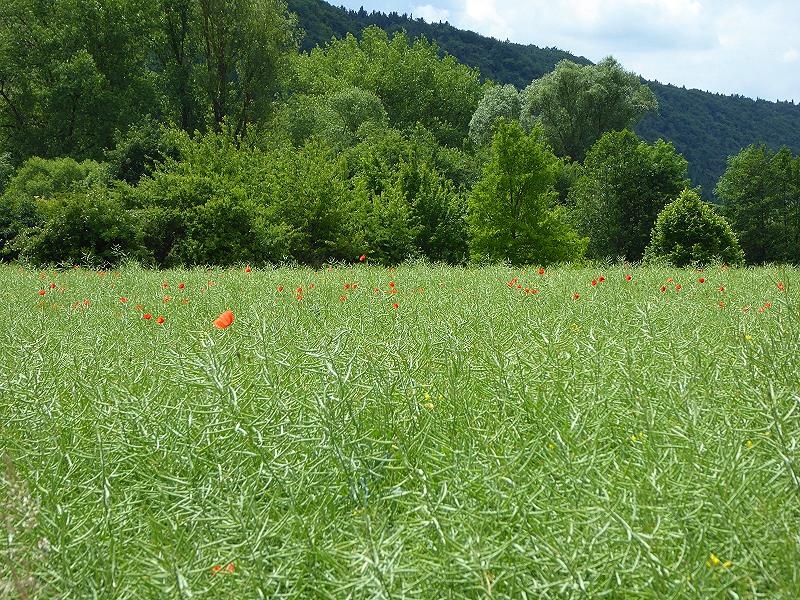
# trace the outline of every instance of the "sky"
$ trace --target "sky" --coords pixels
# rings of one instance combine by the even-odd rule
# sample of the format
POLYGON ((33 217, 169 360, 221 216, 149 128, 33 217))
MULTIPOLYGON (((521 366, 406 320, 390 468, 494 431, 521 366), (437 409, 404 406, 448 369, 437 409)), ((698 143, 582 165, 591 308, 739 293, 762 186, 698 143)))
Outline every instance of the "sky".
POLYGON ((559 48, 597 62, 610 54, 626 68, 650 80, 725 94, 735 94, 768 100, 791 100, 800 104, 800 0, 327 0, 332 4, 356 10, 405 13, 430 22, 446 21, 458 28, 517 43, 559 48))

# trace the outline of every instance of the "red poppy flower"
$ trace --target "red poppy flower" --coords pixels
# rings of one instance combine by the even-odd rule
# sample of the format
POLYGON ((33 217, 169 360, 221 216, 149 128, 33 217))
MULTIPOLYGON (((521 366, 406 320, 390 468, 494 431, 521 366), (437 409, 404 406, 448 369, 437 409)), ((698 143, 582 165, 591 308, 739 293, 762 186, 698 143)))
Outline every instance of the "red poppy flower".
POLYGON ((160 325, 164 323, 165 321, 165 317, 161 315, 159 315, 156 319, 156 323, 160 325))
POLYGON ((601 283, 605 282, 606 278, 602 275, 598 277, 598 282, 601 283))
POLYGON ((718 304, 720 308, 724 308, 726 305, 724 301, 720 300, 718 303, 718 304))
POLYGON ((301 287, 297 287, 295 291, 298 295, 302 294, 303 290, 303 288, 301 287))
POLYGON ((167 289, 169 288, 169 284, 167 281, 163 281, 161 285, 162 289, 167 289))
POLYGON ((143 315, 143 319, 147 320, 151 320, 152 318, 152 317, 151 313, 144 313, 143 315))
POLYGON ((228 327, 233 323, 235 319, 234 314, 231 310, 226 310, 218 316, 213 322, 214 326, 220 329, 224 329, 228 327))
POLYGON ((392 307, 393 309, 397 309, 399 308, 399 304, 395 302, 396 303, 393 303, 392 307))
POLYGON ((396 287, 396 283, 394 281, 390 281, 388 285, 389 285, 390 288, 394 288, 396 287))
POLYGON ((127 303, 128 301, 127 297, 120 297, 119 300, 122 303, 127 303))
POLYGON ((299 293, 296 297, 296 301, 301 301, 305 298, 300 294, 299 293))
POLYGON ((680 284, 676 284, 675 286, 675 290, 679 292, 682 288, 682 285, 680 284))
POLYGON ((580 295, 579 293, 575 292, 572 296, 573 300, 579 300, 581 296, 580 295))
POLYGON ((165 303, 169 303, 172 299, 172 297, 168 295, 165 295, 163 298, 163 302, 165 303))
POLYGON ((782 281, 778 281, 776 285, 778 290, 782 292, 786 291, 785 290, 785 285, 782 281))
POLYGON ((534 288, 534 289, 531 290, 531 293, 535 295, 539 293, 539 289, 534 288))
POLYGON ((311 290, 315 289, 315 285, 314 283, 310 283, 308 286, 308 289, 311 290))
POLYGON ((625 276, 625 280, 627 281, 631 281, 632 280, 632 276, 630 274, 626 274, 625 276))
POLYGON ((764 303, 763 308, 768 309, 772 307, 772 303, 769 301, 768 301, 764 303))
POLYGON ((83 303, 84 306, 90 306, 91 302, 91 300, 89 299, 84 299, 82 303, 83 303))
POLYGON ((665 293, 667 288, 665 287, 667 286, 661 286, 660 291, 661 293, 665 293))
POLYGON ((234 573, 235 569, 235 567, 234 563, 231 562, 226 565, 225 570, 228 573, 234 573))
POLYGON ((46 294, 46 290, 42 289, 37 293, 41 296, 44 296, 46 294))
POLYGON ((351 286, 351 284, 349 283, 345 283, 344 286, 344 290, 350 290, 351 286))
POLYGON ((213 565, 211 568, 212 575, 216 575, 217 574, 222 570, 222 566, 220 565, 213 565))
POLYGON ((277 288, 277 292, 279 293, 283 292, 284 288, 284 286, 282 285, 278 285, 277 288))
POLYGON ((53 282, 51 282, 49 286, 50 289, 54 289, 56 288, 56 284, 53 282))
POLYGON ((367 258, 365 254, 361 254, 359 258, 359 261, 363 263, 364 262, 365 262, 367 258))
POLYGON ((345 302, 347 300, 347 296, 345 295, 341 295, 339 299, 340 299, 341 302, 345 302))
POLYGON ((672 277, 669 277, 666 279, 666 283, 671 283, 673 282, 673 278, 672 277))
POLYGON ((185 283, 182 282, 178 284, 178 289, 182 290, 185 289, 185 283))
POLYGON ((543 276, 545 273, 545 268, 540 266, 537 272, 539 276, 543 276))
POLYGON ((704 277, 700 277, 698 280, 698 283, 702 284, 705 283, 706 279, 704 277))
POLYGON ((252 269, 250 266, 246 266, 244 269, 244 272, 249 273, 253 270, 252 269))
POLYGON ((598 282, 598 280, 597 279, 593 279, 591 282, 591 286, 593 287, 597 286, 598 282))
POLYGON ((725 286, 720 286, 718 289, 719 292, 721 293, 725 292, 725 286))

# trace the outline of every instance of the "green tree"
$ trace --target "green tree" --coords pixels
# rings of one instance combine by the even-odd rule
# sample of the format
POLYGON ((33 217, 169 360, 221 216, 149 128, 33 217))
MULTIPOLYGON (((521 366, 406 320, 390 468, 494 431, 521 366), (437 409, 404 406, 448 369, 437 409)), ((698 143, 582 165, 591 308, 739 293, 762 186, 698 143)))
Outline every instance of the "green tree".
POLYGON ((360 42, 352 34, 342 39, 334 39, 326 46, 298 56, 295 65, 297 92, 319 96, 347 88, 357 87, 373 93, 379 98, 387 113, 390 126, 402 129, 421 123, 444 145, 459 146, 467 136, 469 121, 482 95, 478 72, 459 63, 450 56, 439 57, 439 48, 422 37, 410 42, 405 33, 400 32, 389 38, 386 32, 376 26, 364 29, 360 42))
POLYGON ((697 193, 688 189, 683 191, 677 199, 666 206, 659 215, 653 229, 651 242, 645 252, 644 259, 645 263, 664 261, 676 267, 684 267, 692 264, 703 265, 719 262, 738 267, 744 263, 744 254, 729 223, 709 205, 703 201, 697 193))
POLYGON ((148 44, 155 22, 154 0, 105 0, 94 2, 75 0, 6 0, 0 4, 0 144, 19 162, 33 155, 48 157, 69 155, 78 159, 102 157, 103 150, 111 146, 115 129, 124 130, 144 116, 157 110, 157 92, 148 65, 149 49, 148 44))
POLYGON ((794 157, 786 146, 776 152, 763 145, 750 145, 728 160, 727 169, 717 184, 716 193, 723 203, 725 214, 738 235, 748 261, 752 263, 777 262, 800 262, 800 156, 794 157))
POLYGON ((590 237, 587 255, 593 258, 624 258, 630 261, 640 260, 650 239, 650 232, 660 211, 688 185, 687 162, 670 143, 659 140, 653 144, 647 144, 629 130, 605 133, 590 150, 585 159, 582 173, 570 190, 568 197, 579 232, 590 237))
POLYGON ((653 93, 634 73, 625 71, 615 59, 608 57, 596 65, 580 65, 567 60, 559 62, 554 71, 534 81, 522 91, 521 119, 526 127, 535 122, 540 123, 557 156, 568 157, 575 161, 582 161, 587 151, 605 132, 632 128, 646 113, 657 109, 658 103, 653 93))
POLYGON ((494 126, 498 119, 503 118, 510 120, 520 120, 520 94, 512 84, 487 87, 481 100, 472 116, 469 125, 469 139, 477 146, 490 143, 492 139, 494 126))
POLYGON ((553 187, 559 163, 545 139, 542 129, 537 125, 528 135, 516 121, 499 120, 496 125, 490 160, 469 198, 469 211, 470 253, 473 260, 509 261, 513 264, 543 264, 579 259, 586 244, 567 223, 562 208, 556 204, 557 193, 553 187))

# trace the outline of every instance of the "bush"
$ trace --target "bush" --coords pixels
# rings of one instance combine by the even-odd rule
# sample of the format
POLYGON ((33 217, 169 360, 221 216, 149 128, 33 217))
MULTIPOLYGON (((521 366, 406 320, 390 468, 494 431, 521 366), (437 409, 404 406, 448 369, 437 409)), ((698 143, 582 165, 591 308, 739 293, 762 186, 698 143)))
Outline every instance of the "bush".
POLYGON ((719 262, 734 266, 742 265, 744 261, 744 254, 729 223, 710 206, 704 202, 696 192, 687 189, 683 191, 677 199, 666 206, 658 216, 651 235, 651 241, 645 252, 644 262, 655 262, 664 261, 676 267, 683 267, 691 264, 704 265, 719 262))
POLYGON ((140 125, 133 126, 124 134, 117 132, 115 139, 115 148, 106 152, 106 158, 109 163, 109 171, 110 177, 135 185, 143 175, 151 173, 156 165, 164 162, 168 159, 179 159, 180 153, 176 136, 153 121, 147 121, 140 125))
POLYGON ((105 166, 94 161, 87 160, 80 163, 70 158, 46 159, 34 157, 23 163, 8 183, 0 200, 0 257, 6 260, 18 258, 21 247, 29 242, 15 239, 23 233, 27 236, 32 234, 31 228, 35 228, 42 224, 38 201, 45 199, 53 199, 64 193, 85 192, 94 187, 102 188, 108 184, 109 177, 105 166))
POLYGON ((40 225, 23 231, 14 244, 19 248, 21 258, 40 264, 50 263, 104 265, 115 264, 124 258, 140 259, 144 257, 143 247, 138 237, 139 225, 133 214, 125 210, 117 195, 106 188, 98 188, 91 191, 66 193, 55 198, 37 200, 40 225))

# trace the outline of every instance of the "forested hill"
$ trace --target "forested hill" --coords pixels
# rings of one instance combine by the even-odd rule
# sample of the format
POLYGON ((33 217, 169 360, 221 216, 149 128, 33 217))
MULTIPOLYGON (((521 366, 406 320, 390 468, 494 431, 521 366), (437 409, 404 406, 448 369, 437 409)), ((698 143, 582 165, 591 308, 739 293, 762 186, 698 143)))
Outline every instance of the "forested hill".
MULTIPOLYGON (((750 144, 762 142, 775 149, 785 144, 795 152, 800 152, 800 104, 754 100, 740 96, 728 96, 652 82, 647 82, 658 98, 660 109, 658 115, 646 116, 637 129, 637 133, 649 141, 661 138, 671 141, 689 162, 690 175, 694 184, 702 186, 704 195, 711 198, 717 180, 725 169, 727 158, 750 144)), ((501 83, 513 83, 519 90, 551 70, 561 60, 566 59, 581 63, 589 63, 588 59, 554 48, 544 48, 501 41, 458 29, 446 23, 429 24, 404 14, 355 11, 335 7, 321 0, 288 0, 289 9, 298 14, 300 27, 306 32, 302 47, 307 50, 350 32, 357 34, 368 25, 376 25, 390 32, 404 29, 412 36, 423 35, 463 63, 478 68, 483 77, 501 83)))

